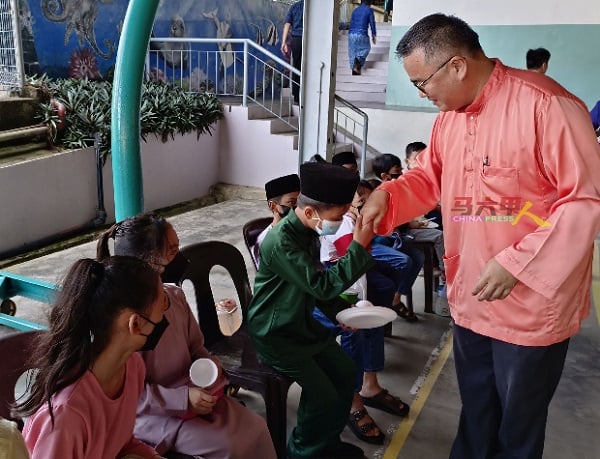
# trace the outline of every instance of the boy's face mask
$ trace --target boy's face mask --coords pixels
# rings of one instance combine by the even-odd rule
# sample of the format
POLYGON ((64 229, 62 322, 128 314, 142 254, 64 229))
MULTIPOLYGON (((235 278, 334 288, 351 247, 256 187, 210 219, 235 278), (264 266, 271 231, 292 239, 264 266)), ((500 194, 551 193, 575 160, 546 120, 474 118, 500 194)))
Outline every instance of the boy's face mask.
POLYGON ((315 228, 315 230, 319 236, 334 235, 342 224, 342 220, 336 221, 324 220, 319 217, 317 212, 317 218, 313 217, 312 220, 318 220, 319 222, 315 228), (322 225, 319 227, 319 223, 322 225))
POLYGON ((281 207, 281 212, 278 211, 279 216, 282 218, 289 214, 290 210, 292 209, 291 207, 280 204, 279 205, 280 209, 281 207))

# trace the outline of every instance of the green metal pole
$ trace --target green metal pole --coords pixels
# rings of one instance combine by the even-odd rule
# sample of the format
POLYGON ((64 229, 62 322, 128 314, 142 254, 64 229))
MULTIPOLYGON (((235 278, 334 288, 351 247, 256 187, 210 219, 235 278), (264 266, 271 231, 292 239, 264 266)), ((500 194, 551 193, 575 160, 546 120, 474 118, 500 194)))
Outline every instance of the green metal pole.
POLYGON ((159 0, 130 0, 126 14, 118 48, 113 85, 112 102, 111 140, 115 208, 116 220, 120 221, 143 212, 143 187, 140 145, 140 108, 143 71, 149 40, 159 0))

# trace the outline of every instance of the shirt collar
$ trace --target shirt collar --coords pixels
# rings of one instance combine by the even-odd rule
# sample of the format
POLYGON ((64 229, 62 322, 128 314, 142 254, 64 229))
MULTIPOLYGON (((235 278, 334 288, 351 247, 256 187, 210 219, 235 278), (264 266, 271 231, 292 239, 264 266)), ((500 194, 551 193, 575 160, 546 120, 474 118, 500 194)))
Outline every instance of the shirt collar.
POLYGON ((479 113, 483 108, 491 96, 491 95, 495 93, 497 88, 502 84, 506 76, 507 68, 499 59, 495 58, 490 59, 495 62, 495 66, 486 83, 475 100, 471 104, 464 108, 456 111, 458 113, 479 113))
POLYGON ((306 227, 298 217, 294 211, 291 211, 286 218, 290 221, 291 224, 298 233, 311 237, 316 235, 315 231, 310 228, 306 227))

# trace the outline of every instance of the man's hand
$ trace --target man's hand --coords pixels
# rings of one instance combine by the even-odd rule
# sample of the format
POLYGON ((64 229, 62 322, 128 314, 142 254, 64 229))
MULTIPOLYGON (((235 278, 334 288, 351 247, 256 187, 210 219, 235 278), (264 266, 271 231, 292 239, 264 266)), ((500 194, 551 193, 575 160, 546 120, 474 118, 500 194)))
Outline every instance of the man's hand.
POLYGON ((380 190, 375 190, 370 196, 361 210, 362 221, 362 225, 372 225, 373 231, 376 230, 379 224, 384 217, 388 210, 388 201, 389 195, 386 191, 380 190))
POLYGON ((353 235, 353 239, 365 248, 367 248, 375 235, 373 229, 372 225, 364 224, 363 222, 362 211, 356 219, 356 223, 353 235))
POLYGON ((492 301, 506 298, 511 292, 518 281, 511 273, 504 268, 493 258, 488 261, 483 269, 477 284, 472 291, 472 295, 478 295, 478 301, 492 301))
POLYGON ((286 55, 288 52, 288 47, 286 42, 284 41, 281 46, 281 50, 284 55, 286 55))
POLYGON ((372 36, 372 42, 374 46, 377 42, 377 40, 376 36, 372 36))
POLYGON ((215 405, 218 400, 218 397, 213 396, 206 392, 200 388, 196 387, 189 387, 189 396, 188 394, 189 402, 189 406, 191 411, 199 415, 203 415, 211 413, 215 405))

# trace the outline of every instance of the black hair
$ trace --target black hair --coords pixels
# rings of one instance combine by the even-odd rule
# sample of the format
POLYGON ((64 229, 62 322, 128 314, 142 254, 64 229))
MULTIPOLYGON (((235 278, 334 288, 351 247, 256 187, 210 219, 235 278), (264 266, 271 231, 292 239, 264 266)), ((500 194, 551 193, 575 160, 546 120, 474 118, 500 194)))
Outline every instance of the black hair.
POLYGON ((396 55, 401 58, 408 56, 418 49, 422 49, 428 62, 438 59, 446 59, 455 55, 464 55, 472 57, 483 52, 479 40, 478 34, 463 20, 455 16, 436 13, 423 18, 413 25, 405 34, 399 42, 396 48, 396 55))
POLYGON ((373 190, 375 190, 382 182, 381 180, 376 178, 366 180, 371 184, 373 190))
POLYGON ((425 143, 419 141, 408 143, 405 150, 406 156, 406 158, 409 158, 412 153, 415 152, 419 152, 425 149, 427 146, 425 143))
POLYGON ((547 49, 543 48, 538 48, 536 49, 528 49, 526 56, 526 61, 527 69, 537 69, 541 68, 543 64, 547 63, 550 59, 551 55, 547 49))
POLYGON ((364 179, 359 182, 357 189, 357 193, 362 196, 363 195, 365 190, 372 191, 374 190, 374 186, 370 183, 370 181, 364 179))
POLYGON ((41 335, 31 359, 32 368, 40 369, 33 380, 28 381, 29 392, 24 401, 15 405, 15 411, 21 416, 30 416, 42 406, 47 403, 53 426, 54 420, 51 396, 76 381, 91 367, 95 359, 107 346, 112 336, 114 322, 119 314, 127 308, 140 313, 146 313, 159 294, 157 288, 159 276, 149 265, 135 258, 114 256, 100 261, 89 259, 81 259, 72 265, 65 277, 49 318, 49 331, 41 335))
POLYGON ((161 216, 151 213, 147 213, 126 219, 114 225, 108 230, 100 236, 97 246, 97 258, 100 259, 110 256, 108 244, 108 240, 112 238, 115 242, 114 247, 114 255, 120 255, 131 256, 152 263, 163 254, 167 243, 167 231, 170 224, 161 216))
POLYGON ((373 160, 372 165, 373 171, 379 180, 381 178, 381 174, 389 172, 392 167, 397 166, 402 167, 400 158, 394 155, 389 153, 385 153, 375 157, 373 160))

